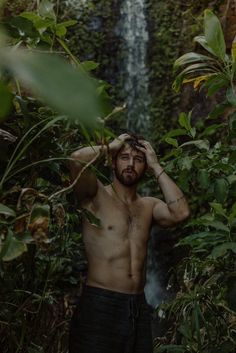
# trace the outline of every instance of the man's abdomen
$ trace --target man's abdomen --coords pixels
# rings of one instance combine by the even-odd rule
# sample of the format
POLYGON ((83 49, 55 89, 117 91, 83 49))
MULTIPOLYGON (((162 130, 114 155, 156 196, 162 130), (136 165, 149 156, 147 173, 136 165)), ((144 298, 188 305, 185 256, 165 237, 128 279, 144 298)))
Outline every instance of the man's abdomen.
POLYGON ((145 265, 140 266, 140 262, 138 267, 132 267, 125 257, 124 259, 120 258, 113 261, 99 261, 93 260, 89 261, 89 265, 87 279, 86 283, 89 285, 112 290, 125 293, 140 293, 143 291, 145 283, 145 265))

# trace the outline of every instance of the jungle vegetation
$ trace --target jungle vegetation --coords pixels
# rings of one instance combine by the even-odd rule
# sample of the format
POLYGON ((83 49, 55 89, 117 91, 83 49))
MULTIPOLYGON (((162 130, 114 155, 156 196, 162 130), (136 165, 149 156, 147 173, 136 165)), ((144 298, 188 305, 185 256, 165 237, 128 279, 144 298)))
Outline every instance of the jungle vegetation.
MULTIPOLYGON (((81 235, 81 216, 84 210, 79 210, 73 195, 68 169, 69 154, 79 146, 107 143, 117 134, 116 127, 124 107, 115 106, 111 96, 115 90, 99 74, 99 63, 88 60, 80 60, 68 43, 67 37, 78 21, 60 15, 58 4, 44 0, 36 2, 29 8, 25 5, 18 14, 9 13, 2 8, 0 44, 0 220, 0 279, 1 283, 0 320, 0 344, 3 353, 62 353, 67 351, 68 325, 74 305, 86 272, 86 263, 81 235)), ((184 254, 174 268, 170 270, 168 287, 173 288, 174 298, 156 308, 157 313, 168 328, 165 335, 154 339, 155 352, 207 353, 216 352, 234 353, 236 349, 236 261, 236 90, 235 82, 236 60, 236 42, 232 43, 232 51, 227 53, 224 35, 219 19, 211 10, 205 10, 201 30, 204 34, 195 36, 196 50, 173 58, 173 92, 179 92, 185 84, 211 97, 217 95, 218 102, 208 114, 197 119, 192 119, 194 107, 177 115, 172 127, 158 138, 165 152, 160 159, 164 168, 176 181, 188 197, 192 215, 185 225, 175 229, 178 239, 175 246, 184 254)), ((92 168, 105 183, 108 177, 107 167, 97 161, 92 168)), ((85 213, 90 222, 97 222, 93 215, 85 213)), ((150 179, 151 188, 155 180, 150 179)))

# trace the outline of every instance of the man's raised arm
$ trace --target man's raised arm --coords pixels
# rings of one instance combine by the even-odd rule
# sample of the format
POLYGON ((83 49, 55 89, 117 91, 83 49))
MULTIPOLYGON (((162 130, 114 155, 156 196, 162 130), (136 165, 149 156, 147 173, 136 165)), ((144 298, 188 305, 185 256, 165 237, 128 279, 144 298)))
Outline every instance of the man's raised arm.
POLYGON ((156 222, 162 226, 172 226, 177 224, 189 217, 190 213, 189 207, 187 202, 183 193, 180 189, 174 182, 165 172, 159 163, 155 152, 149 142, 145 141, 140 141, 145 148, 139 147, 138 149, 145 153, 148 166, 153 172, 159 184, 161 190, 164 196, 165 202, 158 199, 155 199, 153 211, 153 218, 156 222))
MULTIPOLYGON (((93 160, 95 161, 100 154, 102 150, 106 146, 94 146, 92 147, 85 147, 78 150, 72 153, 71 156, 72 159, 69 164, 70 168, 71 178, 73 182, 85 166, 93 160)), ((97 181, 96 175, 88 168, 86 168, 79 178, 74 187, 78 199, 81 203, 84 199, 92 198, 96 195, 98 186, 97 181)))
MULTIPOLYGON (((72 159, 69 164, 71 176, 72 181, 74 181, 85 166, 93 161, 95 162, 100 155, 110 152, 111 154, 115 153, 119 150, 126 139, 131 137, 127 134, 122 134, 108 145, 108 148, 106 145, 92 146, 81 148, 75 151, 71 155, 72 159)), ((98 189, 98 181, 96 175, 88 168, 86 168, 81 175, 76 183, 74 188, 78 198, 80 202, 84 201, 85 199, 89 199, 93 198, 96 194, 98 189)))

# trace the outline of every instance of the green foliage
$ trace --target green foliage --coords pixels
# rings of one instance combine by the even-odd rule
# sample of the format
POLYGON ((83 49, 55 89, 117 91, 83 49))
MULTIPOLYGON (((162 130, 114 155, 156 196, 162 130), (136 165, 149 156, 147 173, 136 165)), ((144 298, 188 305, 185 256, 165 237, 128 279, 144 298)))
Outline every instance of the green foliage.
MULTIPOLYGON (((92 117, 110 117, 121 110, 116 109, 112 112, 108 102, 107 89, 111 89, 105 82, 95 79, 90 75, 93 70, 102 78, 110 77, 110 83, 116 82, 116 64, 114 58, 120 44, 113 31, 117 18, 119 1, 114 3, 115 9, 105 0, 95 4, 88 0, 86 11, 77 23, 66 16, 59 22, 55 8, 49 1, 42 1, 36 12, 30 8, 5 19, 5 27, 8 33, 8 44, 14 47, 15 53, 5 51, 2 55, 2 68, 0 93, 5 95, 5 105, 0 104, 0 117, 5 118, 2 133, 7 138, 0 142, 1 175, 0 206, 0 265, 1 299, 0 342, 2 351, 10 353, 38 352, 63 353, 67 351, 67 334, 71 308, 75 302, 78 287, 82 282, 86 266, 80 232, 81 213, 76 208, 68 189, 70 182, 65 161, 73 150, 79 146, 107 140, 111 134, 106 130, 87 129, 77 122, 85 121, 85 108, 92 117), (84 107, 68 95, 76 90, 84 95, 88 93, 91 98, 84 107), (37 92, 44 101, 62 114, 67 114, 74 119, 66 119, 31 96, 29 89, 37 92), (106 32, 94 30, 90 15, 94 16, 106 32), (95 91, 99 109, 90 113, 95 91), (48 52, 34 56, 36 48, 48 52), (67 74, 73 84, 67 83, 67 74), (92 59, 102 63, 99 67, 92 59), (69 42, 64 36, 70 33, 69 42), (65 64, 67 58, 72 65, 65 64), (105 43, 111 43, 105 50, 105 43), (80 62, 78 55, 85 61, 80 62), (85 83, 86 92, 82 91, 85 83)), ((225 97, 204 120, 199 118, 197 122, 192 118, 192 113, 180 113, 177 127, 166 134, 166 127, 171 125, 180 97, 171 91, 172 65, 182 48, 190 45, 189 38, 199 30, 199 19, 192 27, 192 13, 197 14, 209 1, 189 2, 189 10, 183 14, 182 4, 172 1, 151 1, 149 8, 152 47, 149 53, 151 72, 152 112, 156 139, 163 135, 161 145, 170 150, 161 161, 168 173, 178 175, 177 182, 188 195, 193 216, 181 233, 188 236, 180 238, 179 249, 189 249, 189 256, 175 269, 176 285, 179 290, 175 299, 162 307, 164 314, 174 322, 163 339, 167 345, 156 342, 156 352, 235 352, 235 297, 236 279, 235 272, 236 212, 235 206, 236 186, 236 151, 234 142, 236 135, 235 99, 232 75, 235 56, 233 45, 231 58, 224 55, 224 44, 218 20, 208 11, 205 20, 206 26, 205 37, 197 37, 196 41, 209 50, 209 54, 190 53, 175 62, 180 66, 193 67, 187 72, 197 85, 202 82, 199 72, 206 68, 209 75, 204 85, 210 95, 217 93, 222 87, 226 89, 225 97), (225 70, 221 70, 224 61, 230 63, 225 70), (227 120, 223 115, 228 109, 230 113, 227 120), (185 23, 182 30, 181 16, 185 23)), ((83 214, 98 227, 100 222, 90 214, 83 214)))
POLYGON ((221 88, 228 86, 226 97, 231 106, 236 106, 235 87, 235 71, 236 67, 234 62, 234 58, 226 55, 226 47, 222 29, 218 19, 210 10, 206 10, 204 14, 204 21, 205 35, 195 37, 195 41, 199 43, 211 56, 208 56, 195 53, 189 53, 182 56, 175 61, 175 68, 177 69, 185 67, 177 77, 174 83, 174 88, 178 91, 183 82, 184 83, 194 82, 194 86, 197 87, 204 81, 205 81, 204 87, 206 88, 209 96, 213 95, 217 91, 221 88))
MULTIPOLYGON (((3 47, 0 58, 0 62, 2 71, 7 70, 23 83, 28 88, 34 92, 47 103, 60 112, 73 120, 77 119, 87 125, 95 123, 98 117, 104 117, 110 113, 110 107, 107 105, 108 97, 105 92, 107 86, 100 81, 96 80, 90 76, 90 71, 97 65, 90 62, 81 64, 72 54, 64 41, 64 37, 67 32, 67 28, 76 24, 78 22, 71 20, 58 23, 52 4, 47 0, 40 2, 38 13, 30 12, 24 12, 17 16, 6 19, 5 25, 11 38, 11 43, 14 44, 14 51, 3 47), (51 52, 56 42, 64 49, 64 56, 67 54, 76 67, 73 67, 54 53, 49 54, 37 52, 33 52, 29 49, 42 48, 43 47, 51 52), (27 46, 28 50, 19 50, 19 46, 27 46)), ((6 107, 2 107, 2 115, 4 116, 9 110, 10 98, 4 100, 6 107)), ((2 90, 7 96, 7 88, 2 84, 2 90)))
POLYGON ((203 0, 197 2, 192 0, 185 4, 182 2, 172 0, 168 1, 148 1, 147 13, 150 41, 151 44, 148 49, 148 62, 150 81, 150 93, 152 98, 151 107, 151 115, 153 130, 153 134, 152 138, 158 146, 161 136, 171 129, 176 119, 176 115, 184 109, 192 109, 192 103, 188 98, 186 103, 184 97, 186 93, 181 94, 172 90, 171 86, 176 76, 173 72, 173 64, 179 56, 181 52, 193 49, 192 38, 200 31, 202 20, 201 12, 208 6, 218 11, 221 4, 222 0, 211 1, 203 0))
POLYGON ((175 84, 179 86, 186 81, 192 80, 198 84, 203 76, 198 76, 205 67, 204 80, 208 80, 208 94, 217 93, 222 87, 222 79, 226 90, 225 100, 206 117, 194 123, 190 114, 181 113, 178 120, 179 128, 171 131, 163 137, 163 141, 173 147, 163 160, 167 171, 178 175, 177 182, 189 196, 190 207, 192 211, 192 217, 186 225, 184 231, 185 235, 176 246, 181 249, 188 249, 188 255, 178 265, 175 273, 178 292, 175 299, 160 306, 166 317, 172 322, 164 340, 172 345, 164 345, 157 339, 156 352, 199 352, 204 353, 224 351, 230 353, 235 352, 236 344, 235 324, 236 322, 234 293, 235 289, 236 251, 236 205, 235 201, 236 171, 236 151, 235 142, 236 132, 234 124, 230 123, 235 110, 234 102, 235 98, 234 87, 235 83, 233 59, 226 55, 223 35, 219 22, 215 15, 208 10, 205 13, 205 37, 201 37, 200 41, 205 49, 213 56, 208 56, 196 53, 188 53, 177 59, 175 65, 179 67, 186 67, 177 78, 175 84), (215 82, 206 75, 213 66, 215 82), (229 108, 229 119, 225 120, 222 115, 229 108), (201 65, 194 65, 200 61, 201 65))
POLYGON ((111 110, 110 100, 106 91, 108 86, 105 82, 92 78, 92 71, 99 65, 91 60, 81 62, 73 55, 66 42, 65 37, 68 28, 76 24, 75 20, 58 21, 55 6, 47 0, 42 0, 35 11, 28 11, 3 19, 7 35, 1 42, 0 66, 1 70, 0 100, 4 98, 4 102, 0 108, 0 117, 2 121, 0 132, 4 138, 1 142, 0 160, 0 275, 1 299, 0 338, 1 350, 8 353, 39 352, 67 352, 68 321, 86 271, 86 261, 81 236, 81 214, 76 208, 76 204, 72 197, 67 162, 72 150, 83 144, 94 144, 93 140, 106 142, 111 133, 104 128, 104 119, 115 114, 119 109, 111 110), (37 95, 37 100, 32 96, 32 92, 37 95))

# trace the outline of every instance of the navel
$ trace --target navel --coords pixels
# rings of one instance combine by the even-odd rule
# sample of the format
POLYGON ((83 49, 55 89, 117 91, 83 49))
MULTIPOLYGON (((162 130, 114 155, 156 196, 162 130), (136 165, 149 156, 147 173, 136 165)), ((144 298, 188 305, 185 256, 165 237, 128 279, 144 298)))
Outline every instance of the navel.
POLYGON ((112 224, 111 226, 110 224, 108 227, 108 230, 112 230, 113 228, 112 224))

